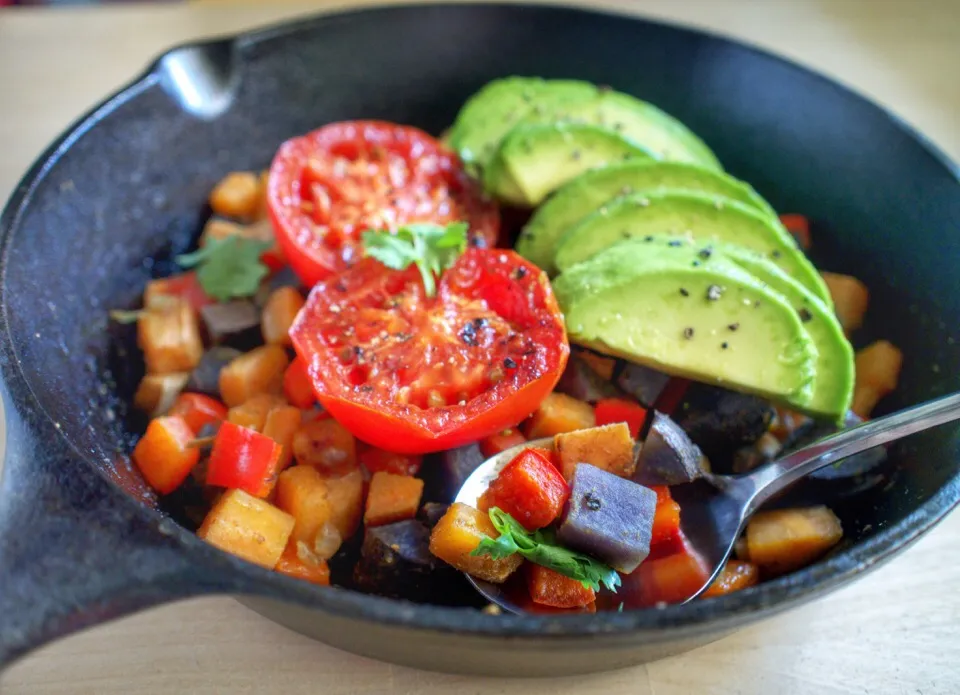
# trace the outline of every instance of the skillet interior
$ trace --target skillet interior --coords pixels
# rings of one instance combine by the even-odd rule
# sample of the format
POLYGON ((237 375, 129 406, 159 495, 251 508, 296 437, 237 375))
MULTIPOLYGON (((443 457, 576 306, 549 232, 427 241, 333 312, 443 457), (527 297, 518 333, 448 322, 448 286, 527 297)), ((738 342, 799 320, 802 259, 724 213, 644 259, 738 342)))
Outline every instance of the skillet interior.
MULTIPOLYGON (((205 196, 225 171, 266 166, 280 141, 331 120, 366 117, 412 123, 436 134, 448 125, 464 99, 487 80, 507 74, 575 77, 607 84, 653 102, 682 119, 712 147, 730 172, 751 182, 778 210, 804 212, 816 222, 814 261, 825 269, 856 273, 871 289, 871 307, 861 338, 887 337, 905 351, 901 389, 882 406, 891 410, 960 388, 960 297, 953 274, 960 258, 960 182, 946 161, 894 118, 835 84, 771 56, 700 33, 625 18, 566 9, 501 6, 434 6, 349 13, 237 39, 177 49, 163 57, 139 82, 90 117, 25 184, 3 219, 2 293, 7 345, 37 402, 82 457, 73 463, 79 476, 95 470, 148 504, 155 503, 125 457, 143 424, 127 407, 142 370, 132 328, 107 325, 107 310, 135 303, 148 278, 169 272, 169 257, 190 247, 206 216, 205 196)), ((815 567, 722 601, 642 615, 564 621, 558 632, 571 634, 709 621, 729 626, 759 611, 818 592, 850 576, 946 512, 956 502, 960 447, 956 428, 942 428, 894 447, 889 484, 837 508, 848 536, 843 547, 815 567)), ((478 615, 371 600, 369 615, 406 625, 497 632, 536 632, 536 621, 512 619, 498 625, 478 615)))

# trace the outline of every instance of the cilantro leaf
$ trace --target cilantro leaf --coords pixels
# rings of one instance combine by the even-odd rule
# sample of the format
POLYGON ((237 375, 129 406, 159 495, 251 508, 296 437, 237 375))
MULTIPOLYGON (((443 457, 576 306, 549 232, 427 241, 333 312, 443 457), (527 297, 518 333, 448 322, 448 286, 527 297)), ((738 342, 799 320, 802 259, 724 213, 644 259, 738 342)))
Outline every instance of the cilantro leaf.
POLYGON ((541 530, 530 533, 508 513, 495 507, 489 510, 490 521, 501 535, 495 539, 485 537, 471 555, 489 555, 497 560, 516 553, 533 563, 541 565, 580 582, 587 588, 598 590, 601 584, 614 593, 621 582, 619 575, 614 569, 593 558, 557 545, 552 532, 541 530))
POLYGON ((427 297, 433 297, 436 292, 436 277, 453 264, 466 248, 468 225, 462 221, 443 226, 427 223, 416 223, 403 226, 392 233, 388 230, 367 230, 362 235, 365 256, 373 257, 388 267, 402 271, 414 263, 420 272, 427 297))
POLYGON ((197 267, 197 278, 206 294, 219 301, 227 301, 236 297, 248 297, 254 295, 259 287, 261 281, 268 273, 268 268, 260 260, 261 254, 272 246, 271 242, 243 238, 236 235, 232 235, 221 239, 210 238, 204 246, 191 253, 180 255, 175 258, 176 262, 184 268, 197 267))

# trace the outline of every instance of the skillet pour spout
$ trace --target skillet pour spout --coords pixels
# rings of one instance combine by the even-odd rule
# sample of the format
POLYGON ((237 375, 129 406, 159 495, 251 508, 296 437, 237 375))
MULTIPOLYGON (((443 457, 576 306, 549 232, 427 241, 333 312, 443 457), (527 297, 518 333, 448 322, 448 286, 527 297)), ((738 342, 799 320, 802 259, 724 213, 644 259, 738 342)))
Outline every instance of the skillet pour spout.
POLYGON ((561 7, 458 3, 369 9, 337 14, 174 49, 67 130, 28 171, 0 216, 0 366, 7 425, 5 465, 0 491, 0 667, 53 638, 144 608, 192 596, 226 592, 290 628, 349 651, 419 668, 486 675, 562 675, 618 668, 679 653, 845 584, 898 553, 943 518, 960 501, 960 440, 955 427, 944 427, 890 448, 888 482, 836 506, 847 540, 833 554, 805 570, 729 596, 659 609, 579 616, 493 616, 474 609, 415 604, 311 585, 251 565, 208 546, 156 505, 125 458, 145 424, 126 408, 142 375, 132 327, 109 324, 108 310, 134 306, 148 280, 172 272, 171 258, 192 248, 206 218, 207 193, 226 172, 267 167, 280 142, 329 122, 361 117, 413 124, 437 135, 447 127, 466 98, 491 79, 512 75, 583 79, 637 96, 676 116, 707 142, 730 174, 751 182, 778 211, 805 213, 817 227, 812 256, 818 268, 855 268, 881 311, 869 314, 864 336, 889 338, 906 353, 902 386, 888 404, 891 411, 960 389, 960 351, 955 346, 960 304, 955 280, 960 248, 960 181, 955 165, 900 120, 836 83, 767 53, 697 31, 616 15, 561 7))

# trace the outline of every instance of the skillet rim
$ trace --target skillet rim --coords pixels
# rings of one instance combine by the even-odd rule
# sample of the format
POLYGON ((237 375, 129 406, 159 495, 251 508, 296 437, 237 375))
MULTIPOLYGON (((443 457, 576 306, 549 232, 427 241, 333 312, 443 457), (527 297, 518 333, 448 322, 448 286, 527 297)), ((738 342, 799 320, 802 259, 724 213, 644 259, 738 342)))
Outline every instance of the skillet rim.
MULTIPOLYGON (((423 605, 373 596, 338 588, 322 589, 245 562, 212 547, 156 509, 137 502, 86 456, 62 430, 56 429, 63 442, 108 485, 118 503, 125 503, 160 536, 175 537, 184 552, 206 563, 217 575, 229 568, 228 586, 233 593, 297 603, 337 615, 387 625, 474 636, 535 638, 549 640, 605 634, 662 640, 703 631, 716 631, 737 626, 830 592, 907 548, 960 504, 960 471, 932 496, 898 523, 881 529, 872 537, 804 570, 725 597, 676 606, 621 613, 557 616, 492 616, 473 609, 423 605)), ((364 6, 303 15, 247 31, 180 43, 163 52, 138 75, 72 122, 34 161, 15 186, 0 216, 0 311, 6 320, 8 308, 4 293, 8 251, 19 220, 31 202, 36 187, 68 148, 109 114, 161 80, 161 61, 179 51, 221 45, 235 54, 264 41, 315 31, 336 22, 362 21, 367 16, 431 9, 447 12, 524 11, 579 17, 604 16, 650 25, 654 28, 702 37, 783 65, 812 77, 874 111, 906 136, 960 185, 960 168, 934 143, 899 116, 850 87, 815 70, 747 42, 712 31, 606 8, 591 9, 563 3, 469 2, 428 2, 364 6)), ((29 393, 32 404, 20 394, 5 404, 17 412, 32 407, 53 425, 53 419, 42 409, 31 384, 20 367, 8 321, 4 320, 0 350, 3 358, 0 367, 7 385, 29 393)))

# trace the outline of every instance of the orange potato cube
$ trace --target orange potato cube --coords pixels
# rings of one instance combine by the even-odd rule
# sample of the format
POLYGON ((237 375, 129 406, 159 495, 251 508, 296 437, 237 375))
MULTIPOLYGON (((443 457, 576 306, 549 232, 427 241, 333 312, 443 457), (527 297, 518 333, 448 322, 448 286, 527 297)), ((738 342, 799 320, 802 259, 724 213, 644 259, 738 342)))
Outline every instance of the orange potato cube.
POLYGON ((231 489, 223 494, 207 515, 197 533, 200 538, 221 549, 248 561, 270 569, 275 567, 286 547, 295 523, 292 516, 267 502, 241 490, 231 489))
POLYGON ((851 276, 827 272, 823 272, 822 276, 826 284, 834 304, 834 310, 841 325, 848 334, 861 326, 868 306, 869 296, 868 289, 861 281, 851 276))
POLYGON ((296 520, 293 536, 294 540, 303 542, 312 549, 320 531, 328 522, 335 526, 344 540, 353 535, 358 528, 363 509, 363 477, 359 469, 339 478, 324 478, 314 467, 298 465, 287 469, 279 476, 275 490, 275 502, 277 506, 292 515, 296 520))
POLYGON ((418 509, 424 486, 424 481, 415 477, 391 474, 386 472, 377 472, 371 478, 363 521, 367 527, 383 525, 415 517, 418 509))
POLYGON ((142 312, 138 320, 138 344, 143 352, 147 372, 153 374, 165 374, 179 372, 189 372, 199 363, 203 350, 196 313, 186 301, 170 298, 161 305, 142 312))
POLYGON ((261 331, 266 343, 287 346, 291 345, 289 331, 297 315, 305 303, 305 299, 295 288, 287 286, 274 290, 268 298, 261 315, 261 331))
POLYGON ((263 432, 268 415, 273 409, 286 405, 283 398, 272 394, 260 393, 253 396, 243 403, 228 410, 227 421, 259 432, 263 432))
POLYGON ((715 597, 724 595, 756 585, 759 580, 759 567, 751 562, 743 562, 730 559, 726 564, 721 572, 703 595, 703 597, 715 597))
POLYGON ((624 478, 630 478, 635 470, 634 442, 628 425, 622 421, 600 427, 596 427, 558 434, 554 438, 554 447, 559 457, 561 465, 561 472, 567 481, 571 481, 577 463, 587 463, 624 478))
POLYGON ((344 540, 350 538, 359 528, 364 508, 364 495, 365 489, 363 473, 357 468, 345 475, 327 479, 328 499, 331 509, 331 522, 337 529, 344 540))
POLYGON ((141 381, 134 396, 134 404, 136 408, 154 417, 165 414, 173 405, 177 397, 186 385, 189 379, 189 373, 185 372, 158 374, 146 374, 141 381))
POLYGON ((594 409, 590 404, 560 393, 555 392, 548 395, 543 401, 527 422, 526 433, 527 439, 534 439, 554 436, 558 434, 594 427, 596 422, 594 409))
POLYGON ((199 461, 200 449, 188 445, 194 438, 194 433, 180 416, 165 416, 153 419, 149 424, 144 435, 137 444, 132 455, 133 460, 149 485, 162 494, 167 494, 179 487, 199 461))
POLYGON ((357 468, 356 441, 352 434, 341 425, 331 418, 305 422, 295 433, 292 444, 293 453, 298 464, 316 467, 323 473, 334 475, 341 474, 357 468))
POLYGON ((461 503, 454 503, 448 510, 433 529, 430 540, 430 550, 434 555, 452 566, 477 578, 494 583, 503 583, 521 564, 523 560, 519 555, 515 554, 505 558, 495 559, 488 555, 471 555, 484 537, 497 538, 499 534, 487 515, 472 507, 461 503))
POLYGON ((532 600, 538 604, 559 608, 575 608, 588 605, 594 601, 596 597, 593 589, 584 586, 581 582, 563 575, 551 569, 532 563, 527 563, 525 567, 528 591, 532 600))
POLYGON ((840 521, 830 509, 823 505, 815 507, 773 510, 756 513, 748 524, 746 534, 749 560, 771 574, 781 574, 801 568, 811 563, 839 542, 843 534, 840 521))
POLYGON ((309 557, 300 557, 307 554, 298 552, 298 544, 294 543, 288 546, 275 567, 275 571, 289 576, 307 581, 323 586, 328 586, 330 582, 330 571, 328 563, 323 560, 316 560, 309 557))
POLYGON ((301 412, 298 408, 287 405, 281 405, 270 410, 266 417, 262 430, 263 434, 270 437, 282 447, 278 470, 282 470, 288 467, 292 459, 292 443, 295 432, 300 428, 302 420, 301 412))
POLYGON ((226 175, 214 188, 209 197, 209 204, 215 213, 226 217, 243 218, 251 218, 256 215, 260 207, 263 194, 260 177, 254 172, 232 172, 226 175))
POLYGON ((286 352, 281 346, 265 345, 243 354, 228 363, 221 371, 219 377, 219 387, 222 398, 228 407, 240 405, 254 396, 263 393, 279 395, 282 391, 284 374, 289 362, 286 352))
POLYGON ((879 340, 857 352, 855 362, 856 378, 853 401, 851 408, 856 414, 864 418, 869 418, 878 401, 896 389, 902 365, 902 352, 888 341, 879 340))

